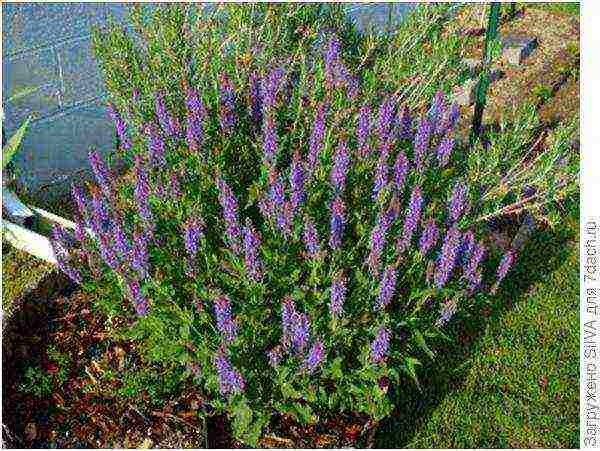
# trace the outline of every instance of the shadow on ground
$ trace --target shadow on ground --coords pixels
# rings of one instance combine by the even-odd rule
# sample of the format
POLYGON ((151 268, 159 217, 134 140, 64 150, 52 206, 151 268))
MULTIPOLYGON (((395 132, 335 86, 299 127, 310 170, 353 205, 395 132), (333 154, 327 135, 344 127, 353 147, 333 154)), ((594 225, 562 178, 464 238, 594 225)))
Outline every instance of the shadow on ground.
MULTIPOLYGON (((415 446, 412 442, 419 429, 448 395, 462 388, 470 368, 469 361, 477 347, 475 345, 482 337, 488 325, 498 322, 506 312, 514 307, 515 301, 520 299, 529 292, 534 285, 545 280, 551 273, 560 267, 572 251, 571 246, 576 239, 576 231, 566 227, 552 230, 548 228, 537 232, 522 250, 516 265, 505 281, 504 287, 489 304, 479 306, 460 315, 450 324, 446 332, 452 338, 452 342, 439 343, 435 346, 437 357, 433 362, 425 357, 419 359, 424 363, 419 372, 421 391, 409 380, 392 394, 397 407, 394 414, 381 423, 375 437, 375 446, 379 448, 402 448, 415 446)), ((578 196, 571 205, 572 210, 577 209, 575 221, 578 221, 578 196)))

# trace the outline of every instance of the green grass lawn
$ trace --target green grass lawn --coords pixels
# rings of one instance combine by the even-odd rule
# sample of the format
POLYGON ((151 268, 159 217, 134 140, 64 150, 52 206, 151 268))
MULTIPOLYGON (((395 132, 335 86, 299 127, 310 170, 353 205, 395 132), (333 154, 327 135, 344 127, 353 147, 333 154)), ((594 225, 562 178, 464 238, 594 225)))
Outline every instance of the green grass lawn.
POLYGON ((444 448, 530 448, 534 447, 571 448, 579 446, 579 281, 578 212, 571 212, 560 230, 544 230, 523 250, 519 263, 496 303, 469 318, 459 318, 449 327, 455 343, 439 351, 436 361, 422 370, 423 393, 407 387, 400 405, 404 407, 395 417, 381 426, 378 436, 377 447, 444 448))

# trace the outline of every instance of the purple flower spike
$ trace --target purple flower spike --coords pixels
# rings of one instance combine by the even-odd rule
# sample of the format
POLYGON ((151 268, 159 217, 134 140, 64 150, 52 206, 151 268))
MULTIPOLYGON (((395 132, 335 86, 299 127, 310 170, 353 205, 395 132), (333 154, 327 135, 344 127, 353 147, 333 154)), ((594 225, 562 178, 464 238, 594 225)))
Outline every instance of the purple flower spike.
POLYGON ((148 238, 143 232, 136 230, 133 236, 133 252, 131 256, 130 267, 137 272, 140 278, 143 279, 147 277, 149 270, 148 238))
POLYGON ((222 131, 227 135, 230 135, 233 131, 236 122, 235 111, 235 95, 233 85, 226 74, 221 74, 220 79, 219 93, 220 99, 220 123, 222 131))
POLYGON ((149 139, 149 146, 150 162, 153 167, 158 168, 166 165, 166 148, 164 140, 162 134, 158 128, 155 124, 149 123, 146 128, 149 139))
POLYGON ((497 290, 500 284, 507 274, 513 265, 517 255, 515 250, 512 249, 506 252, 501 260, 497 269, 496 282, 493 289, 492 288, 492 293, 496 293, 497 290))
POLYGON ((96 179, 102 191, 107 199, 111 199, 113 191, 113 177, 108 167, 102 157, 99 151, 94 149, 89 152, 88 159, 96 179))
POLYGON ((434 219, 429 219, 426 223, 421 236, 419 243, 420 251, 423 256, 426 256, 429 251, 436 245, 438 238, 439 232, 436 223, 434 219))
POLYGON ((326 107, 325 103, 321 103, 318 107, 309 143, 309 150, 307 158, 309 171, 312 176, 317 166, 318 160, 323 147, 323 143, 325 134, 325 127, 326 107))
POLYGON ((174 137, 179 136, 181 132, 180 126, 178 121, 167 109, 164 98, 164 93, 159 91, 155 95, 155 108, 157 117, 160 125, 167 135, 174 137))
POLYGON ((114 271, 119 272, 120 270, 120 265, 112 243, 110 238, 107 234, 103 234, 99 236, 99 246, 100 254, 105 263, 114 271))
POLYGON ((381 255, 385 246, 387 233, 393 222, 397 216, 397 208, 394 206, 390 206, 388 210, 384 213, 380 213, 378 217, 377 222, 371 233, 371 246, 369 255, 367 259, 367 263, 373 274, 377 277, 379 276, 379 266, 381 255))
POLYGON ((288 350, 292 343, 293 338, 294 324, 294 320, 297 313, 294 301, 291 297, 286 297, 282 303, 282 344, 285 349, 288 350))
POLYGON ((402 194, 404 190, 404 186, 409 169, 409 163, 408 159, 403 151, 399 149, 394 166, 394 181, 395 185, 398 195, 402 194))
POLYGON ((217 328, 221 334, 223 339, 227 343, 231 343, 237 338, 237 326, 232 318, 231 303, 227 296, 221 296, 216 298, 214 304, 214 311, 217 324, 217 328))
POLYGON ((119 139, 121 145, 123 149, 128 150, 132 147, 131 141, 127 133, 127 125, 118 112, 115 108, 113 104, 109 103, 108 108, 108 112, 112 120, 114 121, 117 135, 119 139))
POLYGON ((259 251, 261 240, 259 232, 253 227, 249 218, 246 219, 246 224, 243 231, 244 235, 244 243, 245 263, 246 269, 250 277, 255 281, 259 281, 262 276, 262 264, 259 258, 259 251))
POLYGON ((325 351, 323 342, 320 340, 316 340, 310 349, 307 356, 304 361, 304 367, 310 372, 308 373, 312 373, 323 363, 325 356, 325 351))
POLYGON ((261 83, 261 79, 256 71, 253 71, 249 77, 249 96, 250 112, 254 126, 258 129, 258 128, 262 122, 262 102, 261 83))
POLYGON ((394 118, 395 105, 395 101, 393 98, 389 98, 380 105, 378 119, 378 132, 381 144, 386 143, 389 139, 391 135, 394 118))
POLYGON ((457 103, 453 103, 443 120, 437 131, 438 135, 450 133, 453 131, 460 116, 460 109, 457 103))
POLYGON ((341 140, 336 151, 330 178, 331 184, 336 192, 342 192, 345 188, 347 175, 350 162, 350 156, 348 150, 346 140, 341 140))
POLYGON ((478 270, 481 263, 485 258, 486 254, 486 248, 481 243, 477 242, 472 248, 469 259, 464 268, 465 277, 466 277, 470 284, 471 288, 476 288, 480 285, 481 279, 481 274, 478 270))
POLYGON ((122 222, 119 220, 113 220, 112 224, 113 238, 114 244, 118 255, 121 259, 125 259, 130 255, 131 251, 131 247, 128 239, 125 232, 122 222))
POLYGON ((320 248, 318 234, 315 226, 313 222, 310 218, 306 217, 305 222, 303 234, 303 238, 306 249, 309 259, 313 260, 317 258, 320 252, 320 248))
POLYGON ((91 192, 91 202, 92 206, 91 213, 91 220, 90 227, 94 233, 98 236, 103 235, 109 226, 109 218, 107 209, 105 204, 99 193, 95 192, 91 192))
POLYGON ((282 68, 277 68, 272 70, 262 84, 262 95, 264 102, 264 107, 265 112, 272 109, 276 106, 277 102, 277 97, 281 89, 283 78, 284 80, 285 72, 282 68))
POLYGON ((304 204, 306 198, 305 185, 305 171, 304 164, 298 151, 295 151, 293 157, 290 172, 291 204, 294 213, 297 213, 300 207, 304 204))
POLYGON ((198 245, 199 241, 204 235, 204 221, 195 216, 191 216, 183 225, 184 242, 185 248, 187 253, 190 258, 195 258, 198 252, 198 245))
POLYGON ((401 112, 399 123, 399 138, 407 140, 413 140, 413 123, 412 125, 413 120, 408 106, 404 105, 401 112))
POLYGON ((338 249, 341 247, 343 231, 345 224, 345 206, 341 197, 337 195, 332 202, 331 206, 330 233, 329 246, 334 250, 338 249))
POLYGON ((310 319, 308 315, 309 314, 296 312, 293 319, 294 323, 293 336, 292 340, 297 354, 302 354, 307 346, 310 339, 310 319))
POLYGON ((424 117, 421 120, 414 138, 414 153, 415 165, 418 173, 423 173, 428 163, 429 143, 432 127, 428 118, 424 117))
POLYGON ((437 148, 437 158, 439 166, 443 168, 449 163, 452 152, 454 145, 454 139, 448 132, 441 140, 437 148))
POLYGON ((186 133, 186 139, 189 149, 193 152, 197 152, 202 144, 204 131, 204 122, 206 118, 206 111, 203 103, 195 89, 189 88, 186 93, 187 122, 186 133))
POLYGON ((436 133, 443 133, 443 119, 446 114, 447 106, 445 100, 445 96, 442 90, 437 91, 432 102, 431 107, 429 113, 429 117, 432 128, 436 133))
POLYGON ((136 312, 139 316, 145 316, 148 312, 149 307, 147 298, 142 294, 138 280, 128 280, 128 287, 131 295, 131 299, 134 304, 136 312))
POLYGON ((87 199, 84 191, 82 187, 74 184, 72 184, 71 190, 72 198, 77 206, 77 210, 81 218, 86 218, 88 214, 87 205, 87 199))
POLYGON ((341 47, 339 39, 333 34, 328 41, 326 50, 324 58, 325 62, 325 74, 326 80, 329 86, 333 86, 337 78, 338 71, 338 67, 340 63, 340 47, 341 47))
POLYGON ((468 198, 468 187, 466 183, 461 182, 457 182, 454 188, 449 204, 449 217, 452 222, 458 221, 463 213, 467 207, 468 198))
POLYGON ((369 155, 370 151, 368 141, 369 136, 370 132, 371 122, 371 109, 369 105, 363 105, 359 111, 357 122, 357 131, 356 129, 357 137, 358 153, 361 158, 365 158, 369 155))
POLYGON ((273 165, 278 150, 277 141, 277 131, 274 116, 267 116, 264 122, 263 127, 263 143, 264 157, 266 164, 273 165))
POLYGON ((380 192, 387 186, 389 179, 388 180, 389 175, 388 158, 389 158, 390 146, 388 142, 384 142, 381 147, 380 156, 378 160, 373 187, 372 194, 372 198, 375 202, 378 197, 380 192))
POLYGON ((397 272, 395 266, 389 265, 385 270, 382 278, 380 283, 380 287, 377 300, 377 304, 376 308, 380 310, 384 309, 391 301, 393 297, 395 291, 397 278, 397 272))
POLYGON ((215 356, 215 365, 218 374, 220 391, 222 395, 227 395, 244 392, 245 387, 245 380, 239 371, 233 368, 226 356, 220 353, 215 356))
POLYGON ((217 184, 219 191, 219 201, 223 211, 223 217, 226 224, 226 233, 229 243, 231 249, 234 253, 239 255, 241 251, 241 229, 238 218, 238 206, 237 201, 231 189, 222 178, 218 177, 217 184))
POLYGON ((452 227, 447 233, 442 247, 440 256, 438 260, 434 276, 434 283, 438 289, 443 288, 450 278, 454 269, 461 243, 461 233, 456 227, 452 227))
POLYGON ((381 326, 378 331, 377 335, 375 339, 371 344, 371 358, 374 363, 380 363, 384 359, 387 354, 389 347, 390 336, 391 336, 389 329, 383 326, 381 326))
POLYGON ((347 278, 342 274, 338 274, 333 280, 331 290, 329 309, 331 314, 333 318, 339 318, 343 313, 343 308, 346 297, 347 285, 347 278))
POLYGON ((416 229, 420 219, 424 201, 422 194, 421 187, 418 185, 414 187, 411 196, 408 211, 407 211, 403 228, 402 237, 399 248, 399 253, 409 248, 411 243, 412 237, 416 229))

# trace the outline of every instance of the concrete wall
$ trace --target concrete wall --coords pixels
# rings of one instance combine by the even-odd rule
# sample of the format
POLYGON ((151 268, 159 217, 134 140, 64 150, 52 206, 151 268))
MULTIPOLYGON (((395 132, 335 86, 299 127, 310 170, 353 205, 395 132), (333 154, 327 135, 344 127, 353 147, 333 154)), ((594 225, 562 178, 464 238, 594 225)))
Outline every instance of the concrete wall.
MULTIPOLYGON (((104 103, 104 89, 102 79, 91 51, 91 26, 106 24, 110 15, 121 23, 126 21, 128 5, 113 3, 2 3, 2 25, 3 103, 5 110, 4 128, 8 136, 32 113, 35 119, 25 137, 19 154, 15 161, 22 180, 34 190, 50 186, 51 191, 59 191, 67 187, 70 180, 83 176, 87 168, 86 154, 91 145, 105 151, 113 149, 115 141, 113 127, 106 114, 104 103), (5 102, 15 90, 26 86, 38 88, 35 92, 16 102, 5 102)), ((348 4, 348 13, 362 31, 372 26, 383 30, 391 17, 393 24, 398 22, 411 4, 348 4)))

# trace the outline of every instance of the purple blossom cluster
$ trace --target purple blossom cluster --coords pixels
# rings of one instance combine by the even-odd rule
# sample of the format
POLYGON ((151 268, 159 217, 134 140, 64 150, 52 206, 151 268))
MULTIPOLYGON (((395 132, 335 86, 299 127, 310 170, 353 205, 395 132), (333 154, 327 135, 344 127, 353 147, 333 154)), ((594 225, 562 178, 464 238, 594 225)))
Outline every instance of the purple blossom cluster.
POLYGON ((432 218, 426 222, 420 239, 419 244, 420 251, 423 256, 426 256, 431 249, 436 245, 438 238, 439 232, 435 220, 432 218))
POLYGON ((262 277, 262 264, 259 257, 259 250, 261 243, 261 238, 259 232, 253 227, 249 218, 247 217, 243 232, 245 267, 251 279, 258 282, 262 277))
POLYGON ((517 254, 515 249, 511 249, 504 254, 498 266, 496 276, 496 281, 491 293, 496 293, 500 284, 506 276, 509 271, 513 265, 516 259, 517 254))
POLYGON ((404 192, 404 186, 409 170, 409 163, 408 159, 403 151, 399 150, 397 154, 394 166, 394 179, 395 187, 399 196, 404 192))
POLYGON ((365 104, 360 108, 357 119, 357 125, 356 130, 357 140, 358 154, 360 158, 365 158, 369 155, 370 151, 368 140, 370 132, 371 124, 371 109, 369 105, 365 104))
POLYGON ((204 136, 204 124, 207 115, 205 107, 196 90, 190 87, 186 91, 186 98, 185 102, 187 111, 186 124, 186 141, 189 148, 192 152, 197 152, 200 148, 203 142, 204 136))
POLYGON ((443 243, 440 256, 438 260, 434 276, 434 282, 437 288, 443 288, 450 278, 455 267, 461 244, 461 232, 454 226, 448 230, 443 243))
POLYGON ((304 222, 303 239, 307 254, 310 260, 315 260, 320 253, 320 247, 318 233, 314 223, 309 217, 306 217, 304 222))
POLYGON ((342 140, 339 144, 335 153, 330 178, 331 184, 336 193, 342 192, 345 188, 347 175, 350 164, 350 156, 346 141, 342 140))
POLYGON ((381 145, 380 154, 377 164, 376 169, 373 186, 372 193, 372 197, 375 202, 378 197, 380 192, 386 187, 389 181, 389 169, 388 162, 390 150, 390 144, 386 141, 381 145))
POLYGON ((278 149, 277 142, 277 131, 274 117, 270 115, 265 118, 263 125, 263 143, 264 159, 267 164, 273 165, 277 154, 278 149))
POLYGON ((378 331, 375 340, 371 344, 371 358, 374 363, 378 363, 382 362, 387 354, 389 349, 389 345, 391 334, 388 328, 381 326, 378 331))
POLYGON ((130 294, 131 300, 134 305, 136 312, 139 316, 145 316, 148 312, 149 307, 149 303, 147 298, 142 292, 139 282, 135 279, 130 279, 127 283, 128 289, 130 294))
POLYGON ((376 310, 383 310, 387 306, 388 306, 392 299, 395 291, 397 278, 397 270, 393 265, 389 265, 384 271, 380 284, 379 292, 376 303, 376 310))
POLYGON ((396 104, 395 100, 392 98, 388 98, 382 102, 379 108, 378 117, 378 131, 379 139, 381 144, 387 143, 391 138, 394 121, 396 104))
POLYGON ((342 237, 346 220, 345 215, 345 206, 341 196, 336 196, 331 203, 330 232, 329 245, 331 249, 336 250, 340 248, 342 243, 342 237))
POLYGON ((447 324, 457 311, 457 302, 453 299, 448 299, 443 303, 440 315, 437 320, 435 325, 438 327, 442 327, 447 324))
POLYGON ((313 373, 319 366, 324 361, 325 355, 325 349, 323 341, 317 339, 313 344, 309 350, 307 355, 304 361, 304 366, 308 371, 309 373, 313 373))
POLYGON ((414 137, 414 154, 415 166, 418 172, 419 173, 423 173, 427 166, 429 153, 429 145, 432 129, 432 125, 430 121, 427 117, 423 117, 420 122, 414 137))
POLYGON ((329 310, 333 318, 338 318, 342 315, 344 310, 343 308, 346 297, 347 287, 347 277, 342 273, 338 273, 334 278, 331 287, 329 310))
POLYGON ((276 107, 277 102, 277 98, 281 90, 284 78, 285 78, 285 72, 283 68, 279 67, 272 70, 263 81, 261 87, 262 88, 261 93, 263 104, 263 112, 267 112, 276 107))
POLYGON ((226 233, 230 248, 235 254, 240 254, 241 250, 241 229, 238 217, 238 204, 232 190, 222 178, 218 176, 217 185, 219 192, 219 200, 223 213, 223 218, 226 225, 226 233))
POLYGON ((291 206, 294 213, 298 213, 299 209, 304 203, 306 199, 305 182, 306 175, 305 170, 305 166, 298 151, 295 151, 293 157, 290 170, 290 180, 289 178, 291 194, 290 196, 291 206))
POLYGON ((215 356, 214 361, 219 380, 219 385, 221 394, 226 396, 229 395, 243 392, 245 388, 245 381, 241 373, 237 369, 233 368, 230 362, 223 353, 220 353, 215 356))
POLYGON ((179 122, 177 118, 168 111, 164 98, 164 94, 161 90, 155 93, 155 109, 157 118, 160 125, 164 132, 170 137, 177 137, 181 135, 181 130, 179 122))
POLYGON ((119 139, 120 144, 123 149, 127 150, 131 149, 132 145, 131 141, 127 133, 127 125, 113 104, 109 102, 108 107, 108 111, 109 115, 114 122, 117 135, 119 139))
POLYGON ((135 183, 134 186, 134 197, 139 215, 148 229, 152 227, 154 220, 150 204, 151 185, 147 170, 142 158, 140 155, 135 155, 134 160, 135 183))
POLYGON ((232 317, 231 302, 227 296, 218 296, 214 302, 214 313, 216 318, 217 328, 225 343, 231 343, 237 338, 237 327, 232 317))
POLYGON ((407 105, 404 105, 401 110, 399 122, 399 131, 398 129, 399 138, 405 140, 413 140, 413 119, 410 110, 407 105))
POLYGON ((149 156, 151 165, 156 168, 160 168, 166 165, 166 147, 164 139, 162 134, 156 125, 152 123, 149 123, 146 128, 149 139, 149 156))
POLYGON ((88 160, 91 166, 92 170, 100 188, 107 199, 112 199, 114 189, 113 180, 114 178, 106 163, 98 150, 94 149, 88 153, 88 160))
POLYGON ((468 184, 458 181, 453 190, 448 207, 449 211, 449 217, 450 221, 454 222, 458 221, 467 207, 468 184))
POLYGON ((186 250, 187 254, 190 259, 194 259, 198 252, 199 247, 198 247, 200 239, 204 236, 204 221, 199 217, 194 215, 188 218, 183 224, 184 246, 186 250))
POLYGON ((379 273, 380 259, 386 243, 386 237, 387 233, 398 214, 397 208, 395 205, 391 205, 385 212, 380 212, 378 216, 376 224, 371 233, 370 242, 370 250, 367 259, 367 264, 373 274, 378 277, 379 273))
POLYGON ((411 194, 408 210, 406 214, 401 237, 398 244, 398 249, 400 253, 409 248, 412 240, 413 235, 418 225, 423 207, 424 201, 421 188, 419 185, 415 185, 411 194))
POLYGON ((454 145, 454 138, 449 134, 444 135, 438 145, 436 153, 439 166, 443 168, 448 165, 452 152, 454 145))

